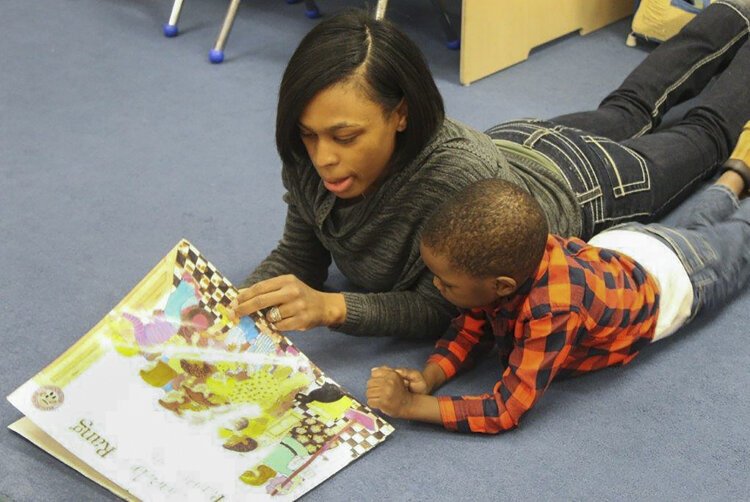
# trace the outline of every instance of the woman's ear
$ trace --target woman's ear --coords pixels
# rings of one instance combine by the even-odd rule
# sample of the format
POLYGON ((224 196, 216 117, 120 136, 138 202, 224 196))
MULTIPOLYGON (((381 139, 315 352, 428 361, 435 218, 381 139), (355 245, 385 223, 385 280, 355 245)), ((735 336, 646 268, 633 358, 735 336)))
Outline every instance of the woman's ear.
POLYGON ((397 115, 398 120, 397 125, 397 131, 402 132, 407 129, 408 117, 408 107, 407 103, 403 97, 400 103, 399 103, 394 111, 397 115))
POLYGON ((505 276, 498 276, 495 281, 495 285, 496 293, 498 297, 504 297, 508 296, 512 294, 516 291, 517 287, 517 283, 513 278, 505 276))

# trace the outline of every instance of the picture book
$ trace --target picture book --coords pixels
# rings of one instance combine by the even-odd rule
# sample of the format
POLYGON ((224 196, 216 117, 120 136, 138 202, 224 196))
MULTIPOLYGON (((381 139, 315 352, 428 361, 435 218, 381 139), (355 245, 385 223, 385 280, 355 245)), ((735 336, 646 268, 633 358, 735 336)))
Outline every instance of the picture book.
POLYGON ((122 498, 137 500, 294 500, 385 440, 394 428, 342 389, 259 314, 235 320, 228 307, 239 292, 189 241, 182 240, 117 306, 61 356, 7 397, 26 417, 9 427, 122 498))

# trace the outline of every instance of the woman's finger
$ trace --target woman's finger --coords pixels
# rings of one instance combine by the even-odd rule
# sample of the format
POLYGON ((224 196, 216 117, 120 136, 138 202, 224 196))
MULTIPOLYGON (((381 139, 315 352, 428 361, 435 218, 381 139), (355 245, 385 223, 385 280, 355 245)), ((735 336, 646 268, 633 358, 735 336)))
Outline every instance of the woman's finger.
POLYGON ((279 331, 285 332, 288 331, 303 331, 308 328, 299 325, 299 321, 294 317, 290 317, 278 322, 273 323, 274 327, 279 331))
MULTIPOLYGON (((287 296, 283 290, 273 290, 272 292, 259 295, 244 301, 238 301, 237 305, 234 309, 237 314, 241 316, 247 315, 269 307, 278 306, 281 311, 282 318, 286 317, 285 312, 283 307, 287 300, 287 296)), ((288 308, 286 308, 286 314, 289 315, 288 308)))
POLYGON ((290 275, 283 275, 261 281, 249 287, 240 290, 237 299, 240 303, 248 301, 258 296, 282 289, 287 284, 296 277, 290 275))

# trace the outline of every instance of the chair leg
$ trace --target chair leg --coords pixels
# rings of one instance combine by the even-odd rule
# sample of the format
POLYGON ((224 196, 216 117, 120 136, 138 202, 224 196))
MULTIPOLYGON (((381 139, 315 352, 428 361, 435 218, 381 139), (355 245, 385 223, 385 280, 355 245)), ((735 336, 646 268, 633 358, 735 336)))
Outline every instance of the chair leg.
MULTIPOLYGON (((304 0, 305 6, 305 15, 311 19, 315 19, 321 17, 321 14, 317 5, 316 4, 315 0, 304 0)), ((294 4, 298 3, 303 0, 285 0, 287 4, 294 4)))
POLYGON ((447 39, 446 44, 447 48, 455 50, 460 48, 460 37, 457 35, 452 23, 445 9, 443 0, 431 0, 440 17, 440 21, 447 39))
POLYGON ((175 0, 172 9, 170 16, 169 21, 163 25, 163 32, 166 37, 173 37, 177 36, 179 31, 177 25, 182 7, 183 0, 175 0))
POLYGON ((321 17, 321 14, 315 0, 305 0, 305 15, 310 19, 315 19, 321 17))
POLYGON ((376 7, 375 15, 375 19, 377 20, 381 20, 385 18, 386 9, 387 9, 388 0, 378 0, 376 7))
POLYGON ((217 64, 222 62, 224 59, 224 48, 235 19, 241 0, 231 0, 223 23, 213 49, 209 53, 209 60, 213 63, 217 64))

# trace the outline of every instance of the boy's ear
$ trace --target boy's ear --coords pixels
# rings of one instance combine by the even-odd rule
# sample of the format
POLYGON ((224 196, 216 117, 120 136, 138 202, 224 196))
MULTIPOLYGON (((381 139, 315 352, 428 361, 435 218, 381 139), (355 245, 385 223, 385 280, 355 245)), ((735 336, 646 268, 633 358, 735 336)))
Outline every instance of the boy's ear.
POLYGON ((517 283, 513 278, 505 276, 498 276, 495 281, 495 285, 496 293, 498 297, 505 297, 510 295, 516 291, 517 287, 517 283))

